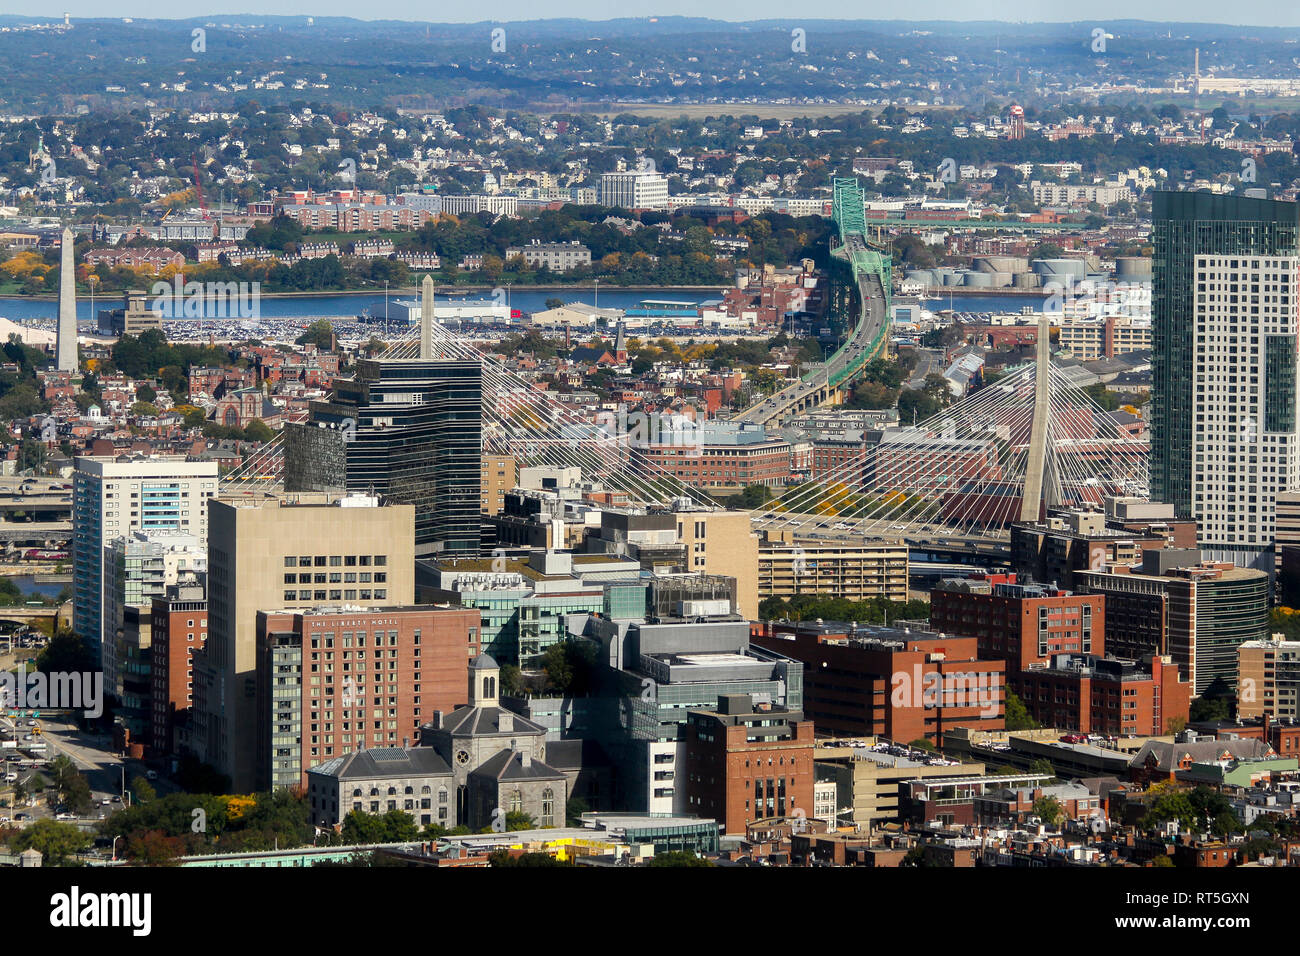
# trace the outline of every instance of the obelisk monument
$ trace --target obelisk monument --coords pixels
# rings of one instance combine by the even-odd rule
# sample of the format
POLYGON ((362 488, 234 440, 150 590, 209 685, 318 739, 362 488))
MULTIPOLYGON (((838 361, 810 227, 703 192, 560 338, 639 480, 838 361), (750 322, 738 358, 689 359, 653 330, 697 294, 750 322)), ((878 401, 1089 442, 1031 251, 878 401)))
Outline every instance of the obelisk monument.
POLYGON ((78 367, 78 353, 74 254, 73 250, 74 238, 72 230, 66 226, 62 234, 56 357, 58 370, 76 373, 78 367))

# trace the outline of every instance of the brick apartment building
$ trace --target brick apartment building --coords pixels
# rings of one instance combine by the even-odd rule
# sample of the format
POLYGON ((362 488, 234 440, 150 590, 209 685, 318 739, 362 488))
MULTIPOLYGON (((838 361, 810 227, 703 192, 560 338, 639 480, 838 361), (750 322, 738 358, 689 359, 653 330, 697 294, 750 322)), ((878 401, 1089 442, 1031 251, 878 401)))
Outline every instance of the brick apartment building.
POLYGON ((783 439, 768 439, 763 441, 744 444, 710 445, 652 444, 641 448, 647 473, 667 473, 692 486, 704 488, 741 487, 752 484, 761 484, 775 487, 784 485, 792 473, 792 445, 783 439))
POLYGON ((814 724, 800 712, 765 704, 756 705, 748 694, 720 694, 716 710, 689 710, 685 727, 685 763, 687 804, 690 813, 717 820, 726 834, 745 834, 747 825, 756 820, 814 816, 814 724))
POLYGON ((161 755, 177 753, 177 728, 186 721, 192 704, 192 685, 193 655, 205 646, 207 635, 207 603, 205 588, 199 584, 189 585, 179 584, 168 588, 166 596, 153 596, 151 606, 152 689, 151 696, 151 730, 149 744, 154 754, 161 755))
POLYGON ((517 463, 512 455, 484 454, 481 459, 481 477, 480 508, 482 513, 488 515, 499 515, 504 509, 505 495, 516 487, 517 477, 517 463))
POLYGON ((1049 662, 1052 655, 1066 653, 1104 655, 1105 601, 1100 595, 1080 595, 1051 586, 1019 584, 1015 574, 991 574, 943 581, 931 593, 931 627, 936 631, 977 637, 980 658, 1007 661, 1009 674, 1049 662))
POLYGON ((906 743, 922 738, 939 744, 945 731, 957 726, 1000 731, 1004 725, 1007 664, 1000 660, 981 659, 975 638, 873 626, 852 626, 845 622, 771 622, 754 626, 751 643, 804 662, 804 711, 821 733, 834 736, 877 736, 906 743))
POLYGON ((1094 655, 1057 654, 1047 666, 1033 666, 1011 676, 1011 686, 1035 720, 1044 725, 1106 735, 1160 736, 1171 732, 1170 721, 1187 721, 1191 698, 1191 684, 1170 657, 1155 655, 1144 662, 1100 658, 1094 655))
POLYGON ((324 609, 257 612, 257 773, 260 787, 301 786, 309 767, 363 747, 406 747, 436 711, 451 712, 467 698, 467 664, 481 653, 481 611, 459 607, 425 605, 385 608, 324 609))

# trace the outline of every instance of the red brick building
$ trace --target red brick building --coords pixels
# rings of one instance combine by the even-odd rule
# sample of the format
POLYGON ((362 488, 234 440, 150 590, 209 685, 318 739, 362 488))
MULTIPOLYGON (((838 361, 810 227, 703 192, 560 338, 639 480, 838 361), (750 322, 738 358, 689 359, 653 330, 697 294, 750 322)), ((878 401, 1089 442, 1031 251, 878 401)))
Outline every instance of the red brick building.
POLYGON ((871 626, 852 627, 846 622, 770 622, 754 626, 750 642, 804 663, 804 713, 813 720, 820 733, 835 736, 879 736, 906 743, 923 738, 937 744, 945 731, 958 726, 990 731, 1004 728, 1006 677, 1006 664, 1000 660, 980 659, 975 638, 871 626))
POLYGON ((1034 665, 1047 664, 1053 654, 1067 653, 1104 655, 1105 598, 1100 595, 1081 595, 1050 586, 1018 584, 1015 574, 993 574, 943 582, 931 592, 931 627, 936 631, 977 637, 980 658, 1006 661, 1011 675, 1034 665))
POLYGON ((408 607, 257 612, 258 765, 272 786, 304 783, 307 768, 362 747, 400 747, 417 738, 420 725, 429 721, 435 711, 450 712, 467 701, 467 664, 481 652, 481 613, 476 609, 426 605, 408 607), (299 740, 296 754, 281 752, 280 742, 299 740))
POLYGON ((688 713, 685 729, 685 765, 688 812, 717 820, 727 834, 745 834, 747 825, 755 820, 794 817, 812 818, 814 805, 813 724, 799 712, 755 703, 749 695, 721 695, 716 710, 693 710, 688 713))
POLYGON ((207 634, 207 604, 205 588, 200 585, 169 587, 166 596, 152 598, 151 608, 152 678, 152 713, 149 746, 156 755, 177 753, 176 730, 187 718, 192 704, 192 679, 193 655, 205 646, 207 634))
POLYGON ((999 477, 1000 473, 996 448, 991 442, 947 437, 909 430, 885 433, 874 449, 873 461, 874 471, 866 477, 872 488, 882 490, 897 489, 915 493, 946 492, 976 481, 999 477))
POLYGON ((648 474, 669 474, 694 487, 725 487, 761 484, 775 487, 785 484, 792 472, 792 448, 789 442, 780 438, 745 444, 709 445, 649 445, 642 448, 648 474))
POLYGON ((1170 733, 1170 720, 1187 721, 1192 693, 1191 684, 1169 657, 1155 655, 1143 663, 1085 655, 1062 654, 1053 659, 1050 666, 1034 666, 1011 676, 1012 687, 1036 721, 1044 725, 1106 735, 1157 736, 1170 733))
POLYGON ((862 487, 867 472, 866 456, 869 446, 863 439, 824 438, 813 441, 811 472, 812 480, 841 482, 853 488, 862 487))

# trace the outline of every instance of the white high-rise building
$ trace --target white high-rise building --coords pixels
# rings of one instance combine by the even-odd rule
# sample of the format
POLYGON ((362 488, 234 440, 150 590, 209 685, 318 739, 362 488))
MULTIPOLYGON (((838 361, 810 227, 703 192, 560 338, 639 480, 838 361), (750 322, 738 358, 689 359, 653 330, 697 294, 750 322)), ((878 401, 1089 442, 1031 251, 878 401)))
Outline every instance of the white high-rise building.
POLYGON ((643 170, 605 173, 600 178, 600 201, 602 205, 632 210, 636 209, 665 210, 669 207, 667 178, 660 174, 643 170))
POLYGON ((207 501, 217 493, 218 471, 217 462, 193 462, 181 456, 87 456, 76 459, 73 506, 74 596, 74 628, 94 654, 102 658, 104 645, 112 642, 118 623, 105 615, 106 589, 105 560, 115 541, 138 531, 180 531, 194 536, 201 547, 206 545, 208 526, 207 501))
POLYGON ((1244 255, 1197 255, 1195 261, 1194 350, 1191 421, 1193 426, 1192 509, 1199 528, 1199 542, 1207 557, 1271 571, 1276 495, 1300 487, 1300 395, 1297 354, 1300 332, 1300 257, 1244 255))

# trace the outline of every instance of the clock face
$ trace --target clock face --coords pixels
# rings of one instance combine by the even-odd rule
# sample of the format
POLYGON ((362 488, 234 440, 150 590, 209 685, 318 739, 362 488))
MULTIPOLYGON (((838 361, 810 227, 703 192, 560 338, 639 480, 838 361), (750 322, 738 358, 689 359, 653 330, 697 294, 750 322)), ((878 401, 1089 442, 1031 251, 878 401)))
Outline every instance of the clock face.
POLYGON ((455 757, 457 763, 463 765, 467 763, 469 759, 469 752, 463 749, 456 752, 455 757))

